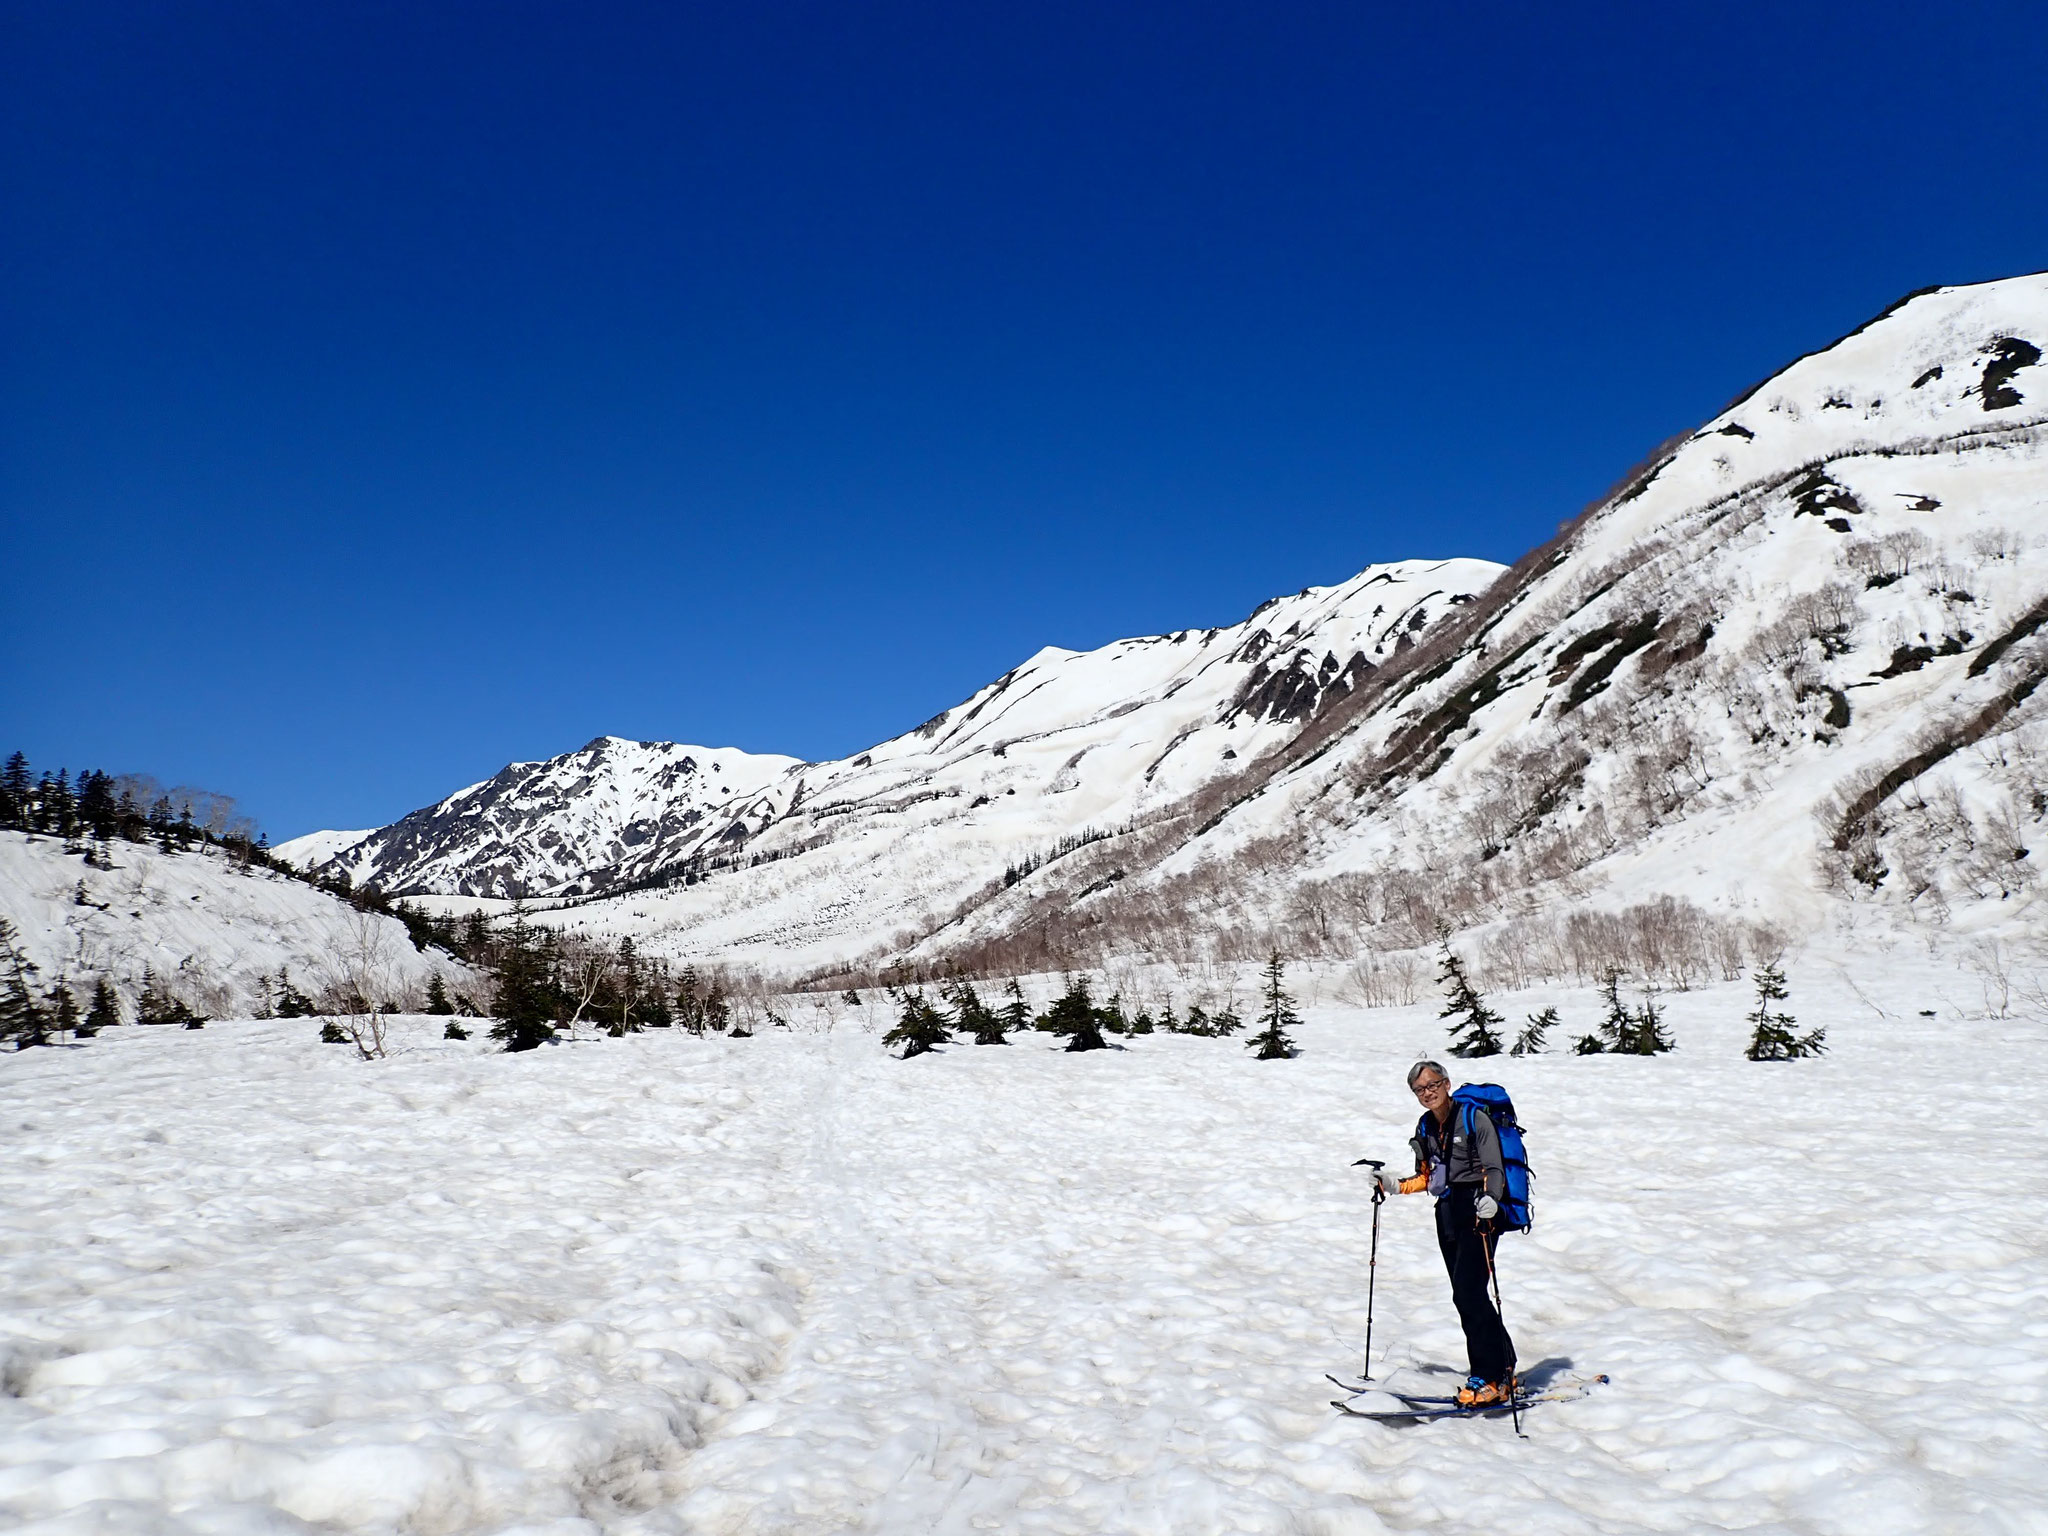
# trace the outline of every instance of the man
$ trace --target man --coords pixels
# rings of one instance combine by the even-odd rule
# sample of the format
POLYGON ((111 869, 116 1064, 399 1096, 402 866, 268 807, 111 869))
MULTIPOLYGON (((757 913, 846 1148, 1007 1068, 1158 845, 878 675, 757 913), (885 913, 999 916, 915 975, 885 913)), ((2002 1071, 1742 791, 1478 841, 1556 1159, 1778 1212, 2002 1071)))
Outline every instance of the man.
POLYGON ((1434 1195, 1437 1235, 1467 1342, 1469 1377, 1457 1400, 1461 1406, 1482 1407, 1508 1403, 1514 1393, 1515 1348, 1488 1293, 1497 1238, 1495 1224, 1508 1188, 1498 1132, 1487 1113, 1466 1113, 1452 1099, 1447 1072, 1437 1061, 1420 1061, 1409 1071, 1406 1082, 1424 1109, 1413 1146, 1417 1172, 1404 1180, 1381 1169, 1373 1176, 1384 1194, 1425 1192, 1434 1195))

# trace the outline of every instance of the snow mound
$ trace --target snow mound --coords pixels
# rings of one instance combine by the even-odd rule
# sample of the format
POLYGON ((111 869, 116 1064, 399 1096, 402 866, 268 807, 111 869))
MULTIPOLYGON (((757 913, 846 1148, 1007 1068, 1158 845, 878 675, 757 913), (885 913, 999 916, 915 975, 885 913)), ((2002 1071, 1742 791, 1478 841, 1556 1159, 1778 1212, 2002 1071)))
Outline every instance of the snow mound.
POLYGON ((83 1008, 98 978, 110 979, 131 1016, 147 968, 189 1007, 215 1018, 246 1012, 261 999, 260 979, 288 970, 298 989, 317 994, 340 955, 370 950, 398 993, 421 989, 437 970, 453 985, 476 989, 470 973, 446 955, 419 952, 398 920, 360 912, 330 894, 271 870, 238 867, 220 849, 165 853, 150 845, 112 841, 112 870, 91 868, 54 838, 0 830, 0 909, 19 930, 19 941, 43 989, 67 982, 83 1008))

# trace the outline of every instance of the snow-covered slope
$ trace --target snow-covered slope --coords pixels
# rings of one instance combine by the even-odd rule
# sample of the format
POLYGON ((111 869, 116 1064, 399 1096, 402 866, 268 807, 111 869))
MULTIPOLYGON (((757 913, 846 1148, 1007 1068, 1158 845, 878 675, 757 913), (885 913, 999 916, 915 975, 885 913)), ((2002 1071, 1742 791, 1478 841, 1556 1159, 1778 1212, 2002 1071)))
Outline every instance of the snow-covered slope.
POLYGON ((310 870, 329 863, 374 834, 377 829, 319 831, 276 845, 272 851, 281 860, 297 869, 310 870))
MULTIPOLYGON (((1792 967, 1792 1010, 1829 1033, 1827 1058, 1777 1066, 1742 1061, 1746 986, 1666 997, 1677 1052, 1655 1059, 1554 1054, 1486 1063, 1522 1111, 1539 1180, 1536 1230, 1502 1241, 1499 1284, 1524 1373, 1607 1372, 1609 1384, 1525 1419, 1395 1428, 1337 1416, 1323 1372, 1362 1368, 1369 1258, 1375 1258, 1372 1374, 1385 1384, 1455 1382, 1466 1357, 1424 1198, 1395 1199, 1374 1218, 1356 1157, 1400 1157, 1415 1114, 1401 1071, 1444 1040, 1434 1004, 1370 1012, 1309 1005, 1299 1061, 1253 1062, 1238 1042, 1155 1035, 1077 1057, 1036 1038, 894 1062, 858 1028, 770 1030, 746 1042, 661 1031, 510 1056, 405 1021, 393 1060, 365 1064, 297 1024, 116 1032, 80 1049, 0 1054, 0 1525, 56 1536, 388 1533, 715 1536, 843 1532, 1221 1536, 1751 1531, 1824 1536, 2021 1536, 2042 1531, 2045 1235, 2021 1167, 1958 1153, 1950 1084, 1968 1071, 1971 1110, 1988 1125, 2033 1126, 2048 1112, 2038 1025, 1983 1019, 1963 979, 1915 944, 1851 961, 1892 1017, 1876 1016, 1821 962, 1792 967)), ((1498 999, 1511 1014, 1556 1002, 1574 1028, 1598 1015, 1585 990, 1498 999)))
POLYGON ((475 895, 571 895, 668 875, 693 881, 581 908, 582 920, 653 937, 663 947, 787 961, 853 953, 900 926, 927 923, 977 887, 1056 852, 1063 844, 1176 802, 1284 742, 1458 612, 1501 573, 1490 561, 1458 560, 1373 566, 1347 582, 1270 601, 1239 625, 1123 640, 1087 653, 1048 648, 919 728, 845 760, 824 763, 604 739, 569 757, 514 768, 348 847, 337 866, 390 890, 475 895))
POLYGON ((476 991, 477 983, 447 955, 416 951, 401 922, 360 912, 324 891, 261 868, 239 868, 219 849, 164 853, 149 845, 111 842, 112 870, 89 867, 54 838, 0 830, 0 913, 13 923, 42 990, 66 982, 83 1005, 100 977, 110 980, 131 1018, 146 967, 188 1006, 215 1017, 247 1012, 260 1004, 259 978, 267 977, 273 992, 280 972, 288 970, 295 987, 316 997, 337 977, 336 966, 353 962, 389 979, 388 1000, 405 1001, 438 969, 455 986, 476 991))
POLYGON ((1147 923, 1274 941, 1296 951, 1426 941, 1436 922, 1552 924, 1563 907, 1679 895, 1724 912, 1810 927, 1830 902, 1878 900, 1899 912, 1987 925, 2034 922, 2048 799, 2042 684, 2048 665, 2048 275, 1917 294, 1834 346, 1799 360, 1665 452, 1551 546, 1536 552, 1406 665, 1374 678, 1325 722, 1235 784, 1229 814, 1166 824, 1077 856, 1034 892, 999 897, 923 946, 928 952, 1056 923, 1072 944, 1126 942, 1147 923))

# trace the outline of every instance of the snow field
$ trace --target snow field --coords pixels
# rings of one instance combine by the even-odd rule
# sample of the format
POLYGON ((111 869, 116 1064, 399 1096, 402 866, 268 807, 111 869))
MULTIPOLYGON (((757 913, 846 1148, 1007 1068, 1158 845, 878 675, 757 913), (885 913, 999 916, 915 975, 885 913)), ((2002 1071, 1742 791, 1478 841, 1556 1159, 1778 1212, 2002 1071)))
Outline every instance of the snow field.
MULTIPOLYGON (((1502 1246, 1504 1307, 1527 1369, 1610 1372, 1587 1400, 1534 1409, 1521 1442, 1504 1421, 1388 1427, 1333 1415, 1322 1371, 1359 1369, 1371 1214, 1357 1156, 1400 1159, 1414 1116, 1401 1076, 1418 1050, 1441 1054, 1435 1009, 1309 1008, 1298 1061, 1256 1064, 1237 1042, 1154 1036, 1072 1057, 1036 1038, 897 1063, 857 1027, 704 1042, 659 1032, 508 1057, 418 1034, 393 1061, 365 1065, 297 1023, 122 1032, 85 1048, 0 1057, 0 1350, 0 1514, 38 1531, 1206 1532, 1546 1531, 2039 1532, 2048 1438, 2048 1269, 2031 1138, 2048 1102, 2038 1023, 1959 1018, 1976 989, 1965 977, 1892 954, 1860 970, 1882 1020, 1819 965, 1794 970, 1793 1012, 1830 1030, 1828 1058, 1784 1065, 1743 1062, 1745 987, 1665 997, 1679 1051, 1661 1059, 1500 1058, 1458 1073, 1507 1083, 1530 1129, 1539 1225, 1502 1246)), ((1383 1208, 1373 1374, 1450 1381, 1464 1359, 1424 1197, 1383 1208)), ((1572 1039, 1597 1012, 1585 991, 1495 998, 1510 1018, 1556 1000, 1572 1039)))

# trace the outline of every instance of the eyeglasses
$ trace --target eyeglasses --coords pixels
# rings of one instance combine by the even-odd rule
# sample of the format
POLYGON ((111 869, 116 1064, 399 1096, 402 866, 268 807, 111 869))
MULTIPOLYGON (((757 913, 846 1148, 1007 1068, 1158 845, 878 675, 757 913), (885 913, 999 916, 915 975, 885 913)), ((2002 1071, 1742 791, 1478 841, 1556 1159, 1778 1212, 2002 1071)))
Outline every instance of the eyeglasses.
POLYGON ((1415 1085, 1412 1090, 1418 1098, 1426 1098, 1447 1087, 1447 1079, 1440 1078, 1415 1085))

